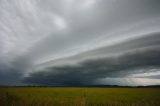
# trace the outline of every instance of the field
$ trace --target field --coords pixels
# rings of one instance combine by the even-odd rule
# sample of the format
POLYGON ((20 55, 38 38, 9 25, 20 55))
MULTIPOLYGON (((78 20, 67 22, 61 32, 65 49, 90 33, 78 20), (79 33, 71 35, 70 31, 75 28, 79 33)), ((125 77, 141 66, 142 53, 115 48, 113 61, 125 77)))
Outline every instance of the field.
POLYGON ((0 106, 160 106, 160 88, 99 88, 95 88, 67 87, 11 87, 7 88, 0 88, 0 106))

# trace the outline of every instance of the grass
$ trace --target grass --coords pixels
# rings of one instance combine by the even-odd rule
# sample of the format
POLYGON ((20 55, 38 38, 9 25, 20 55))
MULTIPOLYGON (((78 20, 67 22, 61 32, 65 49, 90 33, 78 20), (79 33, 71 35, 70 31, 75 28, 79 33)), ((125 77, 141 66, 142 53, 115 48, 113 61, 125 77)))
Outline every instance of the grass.
POLYGON ((84 88, 64 87, 13 87, 11 88, 0 88, 0 106, 160 106, 160 88, 84 88))

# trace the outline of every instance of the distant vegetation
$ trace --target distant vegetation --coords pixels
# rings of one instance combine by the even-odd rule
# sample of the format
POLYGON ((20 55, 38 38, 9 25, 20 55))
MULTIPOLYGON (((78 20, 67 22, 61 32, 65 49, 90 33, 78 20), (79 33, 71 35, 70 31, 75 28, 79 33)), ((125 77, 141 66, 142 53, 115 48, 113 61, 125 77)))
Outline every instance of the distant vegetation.
POLYGON ((0 89, 0 106, 160 106, 160 88, 99 88, 93 87, 95 88, 79 87, 10 87, 6 88, 2 87, 0 89))

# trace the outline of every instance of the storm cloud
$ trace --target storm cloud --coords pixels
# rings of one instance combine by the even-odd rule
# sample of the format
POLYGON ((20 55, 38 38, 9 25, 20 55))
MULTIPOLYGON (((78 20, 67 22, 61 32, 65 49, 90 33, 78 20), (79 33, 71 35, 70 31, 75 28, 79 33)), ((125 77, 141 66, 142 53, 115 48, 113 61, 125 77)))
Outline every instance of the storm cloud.
MULTIPOLYGON (((154 39, 155 37, 156 39, 153 40, 149 37, 150 38, 149 42, 143 42, 143 45, 149 44, 152 46, 146 46, 140 47, 140 45, 135 49, 129 51, 125 51, 121 48, 118 50, 123 50, 123 52, 116 54, 108 56, 109 55, 98 55, 92 56, 84 59, 80 59, 79 56, 70 57, 69 59, 60 60, 60 62, 58 62, 57 66, 52 67, 50 66, 43 67, 42 69, 38 69, 38 72, 33 72, 27 77, 26 77, 24 81, 34 83, 46 84, 53 85, 51 84, 64 85, 83 85, 96 84, 97 80, 108 78, 135 78, 137 77, 133 75, 135 74, 150 73, 159 72, 160 64, 160 50, 157 48, 160 48, 159 42, 157 42, 157 45, 151 45, 152 41, 156 41, 157 37, 155 36, 159 37, 159 34, 155 34, 154 39)), ((148 74, 149 76, 157 79, 157 76, 160 76, 160 74, 156 76, 153 76, 148 74)), ((128 45, 133 46, 132 42, 134 41, 135 43, 135 39, 128 44, 128 45)), ((141 42, 139 42, 136 38, 136 45, 141 42)), ((146 78, 148 77, 146 76, 140 76, 146 78)), ((89 52, 93 55, 92 51, 89 52)), ((124 44, 127 45, 128 42, 124 44)), ((120 45, 121 44, 117 45, 119 47, 120 45)), ((121 43, 122 45, 125 43, 121 43)), ((100 53, 100 50, 96 50, 99 51, 100 53)), ((85 52, 83 55, 84 56, 85 52)))
POLYGON ((27 84, 52 85, 77 85, 102 84, 135 85, 149 85, 160 84, 160 69, 160 48, 160 0, 57 0, 33 0, 1 0, 0 3, 0 85, 23 85, 27 84))

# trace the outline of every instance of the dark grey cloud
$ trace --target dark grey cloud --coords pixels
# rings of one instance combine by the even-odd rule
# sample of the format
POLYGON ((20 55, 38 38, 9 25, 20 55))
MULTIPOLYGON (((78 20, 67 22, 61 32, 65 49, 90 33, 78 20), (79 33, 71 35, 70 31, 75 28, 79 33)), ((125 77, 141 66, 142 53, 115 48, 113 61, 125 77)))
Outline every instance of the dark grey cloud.
MULTIPOLYGON (((111 78, 115 78, 132 77, 131 75, 143 73, 156 72, 151 69, 159 69, 160 67, 160 54, 159 56, 160 50, 159 51, 160 45, 160 33, 151 33, 146 35, 140 36, 136 38, 128 40, 127 41, 112 45, 113 46, 108 46, 100 48, 79 54, 72 57, 67 58, 54 61, 50 61, 49 63, 45 63, 45 65, 41 64, 40 65, 41 68, 39 69, 35 72, 34 71, 29 74, 29 76, 24 79, 24 81, 29 83, 50 84, 57 84, 61 85, 65 84, 71 85, 78 84, 94 84, 97 80, 104 79, 108 77, 111 78), (57 61, 59 63, 56 65, 57 61)), ((159 78, 156 76, 140 76, 137 78, 159 78)))
POLYGON ((7 64, 2 64, 4 65, 0 65, 0 85, 16 85, 23 84, 19 81, 22 80, 20 78, 22 77, 19 77, 23 75, 22 72, 21 72, 17 69, 15 67, 11 67, 11 65, 7 66, 5 65, 7 64))
POLYGON ((25 78, 24 80, 29 83, 51 84, 59 84, 61 85, 66 84, 70 85, 71 84, 93 84, 96 80, 101 79, 108 77, 126 77, 131 74, 138 73, 142 73, 149 71, 147 70, 143 70, 140 72, 139 71, 138 69, 152 68, 160 68, 160 50, 156 49, 153 49, 149 50, 140 50, 134 51, 117 56, 106 57, 93 59, 84 60, 84 61, 78 63, 78 65, 69 65, 50 67, 45 68, 37 72, 34 72, 30 74, 30 76, 25 78))

